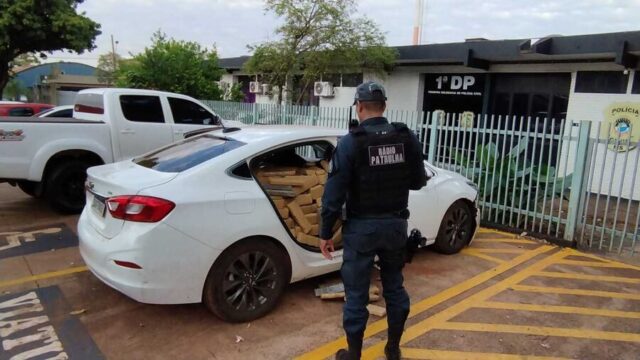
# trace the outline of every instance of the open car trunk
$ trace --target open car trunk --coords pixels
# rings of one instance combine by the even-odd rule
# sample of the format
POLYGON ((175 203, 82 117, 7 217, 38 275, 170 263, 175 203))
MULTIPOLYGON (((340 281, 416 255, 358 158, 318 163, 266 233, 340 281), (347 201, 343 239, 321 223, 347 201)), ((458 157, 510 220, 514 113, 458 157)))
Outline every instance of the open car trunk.
MULTIPOLYGON (((319 249, 319 233, 321 222, 322 197, 329 167, 325 151, 321 151, 318 158, 318 150, 322 150, 322 145, 314 144, 308 144, 304 146, 282 148, 260 156, 252 162, 251 169, 254 176, 271 201, 283 224, 288 230, 293 239, 306 248, 316 251, 319 249), (314 149, 314 145, 320 147, 314 149)), ((341 247, 341 228, 342 224, 339 219, 333 227, 333 234, 334 246, 337 248, 341 247)))

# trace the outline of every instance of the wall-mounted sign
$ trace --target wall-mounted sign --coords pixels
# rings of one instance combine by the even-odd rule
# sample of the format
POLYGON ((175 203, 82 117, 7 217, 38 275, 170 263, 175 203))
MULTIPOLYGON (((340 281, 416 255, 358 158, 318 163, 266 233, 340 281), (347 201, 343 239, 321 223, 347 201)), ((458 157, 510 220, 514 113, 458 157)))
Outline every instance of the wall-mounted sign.
POLYGON ((635 148, 640 138, 640 103, 634 103, 626 102, 624 103, 614 103, 605 109, 605 122, 602 126, 601 131, 601 137, 608 137, 608 146, 611 150, 619 152, 629 151, 635 148))
POLYGON ((432 112, 436 110, 442 110, 449 114, 460 114, 466 111, 470 111, 476 114, 482 113, 486 78, 486 74, 431 74, 425 74, 425 84, 423 108, 424 111, 432 112))
POLYGON ((484 75, 464 74, 457 75, 451 74, 428 74, 426 78, 426 89, 428 94, 463 96, 482 96, 482 92, 484 89, 484 75))

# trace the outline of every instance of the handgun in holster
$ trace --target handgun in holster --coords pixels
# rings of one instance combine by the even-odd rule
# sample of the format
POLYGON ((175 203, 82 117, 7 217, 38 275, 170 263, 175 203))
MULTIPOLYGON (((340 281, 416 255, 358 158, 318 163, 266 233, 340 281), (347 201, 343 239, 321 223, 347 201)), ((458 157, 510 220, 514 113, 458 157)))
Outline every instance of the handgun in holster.
POLYGON ((407 263, 411 263, 414 256, 417 251, 422 247, 426 246, 426 238, 423 237, 421 233, 418 229, 413 229, 408 237, 406 245, 405 262, 407 263))

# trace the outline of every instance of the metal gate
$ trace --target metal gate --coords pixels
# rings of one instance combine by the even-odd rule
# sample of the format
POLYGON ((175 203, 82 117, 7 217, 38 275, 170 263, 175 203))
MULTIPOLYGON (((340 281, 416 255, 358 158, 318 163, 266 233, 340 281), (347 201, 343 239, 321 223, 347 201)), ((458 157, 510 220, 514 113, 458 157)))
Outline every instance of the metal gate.
MULTIPOLYGON (((479 187, 482 224, 501 227, 544 237, 554 241, 568 243, 598 250, 629 254, 639 250, 640 201, 640 143, 630 141, 631 128, 620 129, 598 122, 511 116, 432 113, 407 110, 388 110, 385 114, 390 121, 405 123, 417 133, 424 146, 424 154, 431 163, 441 168, 462 174, 479 187)), ((350 114, 349 107, 337 108, 206 102, 224 118, 255 124, 294 124, 346 128, 350 114)))

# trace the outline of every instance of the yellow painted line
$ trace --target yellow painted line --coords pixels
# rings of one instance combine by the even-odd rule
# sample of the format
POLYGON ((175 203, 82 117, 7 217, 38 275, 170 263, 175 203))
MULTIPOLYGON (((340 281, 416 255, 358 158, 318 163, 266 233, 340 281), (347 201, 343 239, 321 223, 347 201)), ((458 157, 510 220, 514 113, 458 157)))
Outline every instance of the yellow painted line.
MULTIPOLYGON (((530 250, 504 263, 464 281, 441 292, 418 302, 412 305, 409 317, 415 316, 433 307, 457 296, 525 262, 535 257, 552 249, 550 246, 542 246, 535 249, 530 250)), ((322 359, 333 355, 340 349, 346 346, 346 338, 343 336, 298 357, 297 359, 322 359)), ((385 318, 374 322, 368 325, 365 331, 364 337, 368 338, 386 330, 387 328, 387 322, 385 318)))
POLYGON ((592 275, 588 274, 567 273, 546 271, 541 272, 537 273, 533 276, 539 276, 553 278, 567 279, 588 280, 598 281, 605 282, 615 282, 636 284, 640 284, 640 278, 621 277, 615 276, 592 275))
POLYGON ((477 252, 473 249, 466 248, 468 249, 462 249, 461 253, 468 255, 475 256, 479 258, 500 264, 501 264, 507 261, 495 257, 479 252, 477 252))
POLYGON ((478 242, 483 243, 504 243, 523 244, 536 244, 536 242, 528 240, 522 239, 516 239, 488 238, 480 238, 475 240, 474 239, 474 243, 478 242))
POLYGON ((402 354, 403 358, 412 359, 452 360, 568 360, 569 358, 526 355, 491 353, 469 352, 456 351, 436 350, 428 349, 406 348, 402 347, 402 354))
POLYGON ((469 248, 477 252, 493 254, 519 254, 528 251, 527 249, 519 248, 514 248, 510 249, 506 248, 469 248))
POLYGON ((517 291, 524 291, 528 292, 545 293, 572 295, 592 296, 601 297, 623 299, 636 300, 640 300, 640 294, 601 291, 580 289, 571 289, 556 287, 547 287, 524 285, 512 285, 511 288, 517 291))
POLYGON ((640 271, 640 267, 634 265, 628 264, 613 260, 587 253, 584 253, 574 249, 570 250, 574 253, 571 255, 578 256, 579 256, 591 258, 598 261, 617 264, 621 266, 622 267, 636 270, 640 271))
POLYGON ((16 279, 7 281, 0 282, 0 288, 7 287, 29 282, 42 280, 59 277, 81 272, 87 271, 89 269, 85 266, 80 266, 57 271, 56 271, 35 275, 16 279))
POLYGON ((446 330, 507 333, 546 336, 563 337, 580 338, 598 340, 640 342, 640 334, 634 333, 616 332, 593 330, 578 328, 565 328, 519 325, 497 324, 474 323, 454 322, 446 322, 437 326, 437 329, 446 330))
MULTIPOLYGON (((432 316, 422 320, 411 326, 406 329, 401 340, 401 344, 405 344, 426 333, 434 329, 458 315, 471 308, 476 304, 482 302, 495 295, 507 289, 511 286, 520 282, 536 272, 543 270, 544 268, 568 255, 564 249, 557 252, 538 261, 532 265, 497 283, 470 296, 432 316)), ((365 349, 363 353, 363 359, 374 359, 379 356, 383 356, 383 350, 386 342, 381 341, 365 349)), ((538 254, 542 254, 555 248, 547 245, 539 247, 534 251, 538 254)), ((522 255, 530 254, 529 252, 522 255)))
POLYGON ((557 313, 575 314, 595 316, 600 316, 626 318, 633 319, 640 319, 640 312, 632 312, 613 310, 595 308, 568 306, 546 305, 513 303, 492 301, 487 301, 474 305, 478 308, 493 309, 505 310, 538 312, 557 313))
POLYGON ((477 233, 484 234, 497 234, 514 237, 514 238, 519 235, 517 234, 511 233, 499 230, 492 229, 486 228, 479 228, 477 231, 477 233))
POLYGON ((562 260, 557 262, 560 264, 565 265, 582 266, 589 267, 612 268, 635 269, 629 265, 621 263, 609 262, 586 261, 578 260, 562 260))

